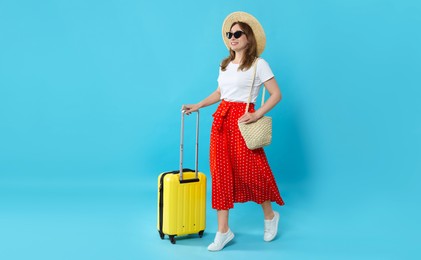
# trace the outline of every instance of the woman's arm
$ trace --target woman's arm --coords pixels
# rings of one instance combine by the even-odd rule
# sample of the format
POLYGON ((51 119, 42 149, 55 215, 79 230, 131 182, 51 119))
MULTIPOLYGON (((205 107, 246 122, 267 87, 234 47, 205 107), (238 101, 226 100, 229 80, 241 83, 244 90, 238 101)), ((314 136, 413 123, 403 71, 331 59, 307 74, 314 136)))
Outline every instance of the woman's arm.
POLYGON ((278 85, 274 77, 264 83, 264 85, 269 93, 271 95, 270 96, 263 106, 253 113, 245 113, 239 120, 239 122, 251 123, 256 121, 262 117, 274 107, 282 98, 282 94, 278 85))
POLYGON ((221 96, 219 86, 216 90, 203 100, 196 104, 184 105, 184 109, 186 110, 186 114, 188 115, 193 112, 199 110, 199 109, 204 107, 209 106, 218 102, 219 101, 221 96))

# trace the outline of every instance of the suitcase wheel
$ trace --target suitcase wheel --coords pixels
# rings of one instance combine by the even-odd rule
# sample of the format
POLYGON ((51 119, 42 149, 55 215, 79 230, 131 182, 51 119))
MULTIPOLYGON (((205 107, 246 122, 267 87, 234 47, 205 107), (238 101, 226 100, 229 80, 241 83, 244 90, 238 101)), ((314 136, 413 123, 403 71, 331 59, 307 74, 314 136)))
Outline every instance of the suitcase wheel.
POLYGON ((173 244, 175 244, 176 243, 175 238, 175 236, 173 235, 169 235, 170 242, 173 244))
POLYGON ((158 230, 160 231, 158 231, 161 239, 164 239, 165 235, 162 231, 158 230))
POLYGON ((201 231, 198 233, 200 238, 202 238, 204 231, 203 229, 202 231, 201 231))

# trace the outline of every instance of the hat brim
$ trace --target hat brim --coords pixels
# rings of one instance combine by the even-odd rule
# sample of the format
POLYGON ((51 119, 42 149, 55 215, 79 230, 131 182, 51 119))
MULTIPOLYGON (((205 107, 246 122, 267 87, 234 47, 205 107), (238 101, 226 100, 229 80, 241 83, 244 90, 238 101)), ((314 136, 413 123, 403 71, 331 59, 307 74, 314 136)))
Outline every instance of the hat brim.
POLYGON ((236 22, 243 22, 248 24, 252 29, 256 39, 257 45, 257 50, 259 57, 263 53, 266 43, 266 38, 265 33, 263 28, 257 19, 252 15, 245 12, 237 11, 239 12, 234 12, 228 15, 225 19, 222 26, 222 37, 226 47, 230 50, 229 40, 226 36, 226 33, 230 31, 232 24, 236 22))

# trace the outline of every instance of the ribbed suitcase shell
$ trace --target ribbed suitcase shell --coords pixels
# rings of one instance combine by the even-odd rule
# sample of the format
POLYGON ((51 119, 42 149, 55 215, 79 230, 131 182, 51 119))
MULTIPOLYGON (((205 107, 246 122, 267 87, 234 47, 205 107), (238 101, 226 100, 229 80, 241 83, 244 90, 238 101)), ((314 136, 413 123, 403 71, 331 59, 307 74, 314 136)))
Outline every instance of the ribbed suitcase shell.
POLYGON ((171 243, 175 243, 174 237, 184 235, 198 233, 201 238, 206 226, 206 175, 200 172, 198 174, 198 179, 195 178, 195 170, 185 169, 183 171, 184 182, 180 182, 179 171, 168 172, 160 174, 158 178, 158 216, 157 227, 162 239, 166 235, 170 236, 171 243))

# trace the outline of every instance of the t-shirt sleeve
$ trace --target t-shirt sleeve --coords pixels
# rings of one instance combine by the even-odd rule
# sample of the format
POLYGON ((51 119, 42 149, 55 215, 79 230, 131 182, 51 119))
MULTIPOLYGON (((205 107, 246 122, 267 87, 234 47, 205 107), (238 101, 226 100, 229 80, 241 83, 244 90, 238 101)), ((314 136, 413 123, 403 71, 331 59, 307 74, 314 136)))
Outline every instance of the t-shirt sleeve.
POLYGON ((265 60, 261 59, 259 59, 257 66, 257 76, 261 84, 262 84, 270 79, 274 77, 274 75, 269 65, 265 60))

